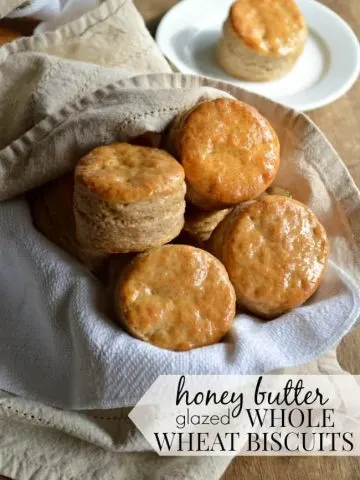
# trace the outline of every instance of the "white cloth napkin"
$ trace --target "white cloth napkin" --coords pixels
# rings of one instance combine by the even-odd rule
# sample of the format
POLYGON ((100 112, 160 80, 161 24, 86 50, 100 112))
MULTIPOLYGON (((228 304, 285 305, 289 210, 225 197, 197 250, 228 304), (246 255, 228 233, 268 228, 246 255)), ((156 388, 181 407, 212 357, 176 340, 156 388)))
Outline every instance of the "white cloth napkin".
POLYGON ((38 33, 54 30, 59 27, 79 18, 82 15, 98 6, 102 3, 102 0, 57 0, 53 1, 48 1, 46 6, 34 16, 43 21, 36 28, 35 32, 38 33))
POLYGON ((0 388, 24 397, 60 407, 75 409, 112 408, 134 405, 159 374, 255 374, 304 363, 324 353, 339 340, 359 315, 360 299, 354 284, 331 264, 319 291, 310 302, 272 322, 263 322, 244 314, 238 316, 225 342, 187 352, 172 352, 154 347, 130 336, 108 318, 106 296, 98 282, 69 256, 37 233, 32 226, 28 208, 25 200, 17 199, 0 204, 0 294, 3 299, 0 340, 2 346, 0 370, 0 388))
MULTIPOLYGON (((31 0, 27 5, 18 7, 7 15, 11 18, 16 18, 27 17, 42 21, 42 23, 36 28, 36 32, 41 32, 53 30, 80 17, 82 15, 98 6, 102 3, 102 0, 31 0)), ((25 2, 17 2, 21 4, 25 2)))
POLYGON ((61 12, 62 8, 62 3, 65 0, 32 0, 27 2, 23 1, 19 7, 7 15, 11 18, 32 17, 36 19, 43 20, 53 17, 57 15, 61 12))

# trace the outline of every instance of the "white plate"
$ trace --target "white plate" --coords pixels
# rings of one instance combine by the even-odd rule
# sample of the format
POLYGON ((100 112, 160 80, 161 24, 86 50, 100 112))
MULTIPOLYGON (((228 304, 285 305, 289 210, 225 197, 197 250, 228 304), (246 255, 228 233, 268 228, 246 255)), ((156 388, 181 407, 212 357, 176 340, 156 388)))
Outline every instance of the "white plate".
POLYGON ((357 38, 346 22, 331 10, 314 0, 298 0, 297 2, 306 19, 309 29, 309 37, 304 51, 292 71, 283 78, 270 82, 250 82, 238 80, 226 74, 217 64, 215 58, 215 46, 220 38, 222 25, 234 0, 183 0, 169 11, 162 20, 157 31, 156 40, 163 53, 178 70, 185 73, 191 73, 227 81, 246 89, 298 110, 309 110, 321 107, 335 100, 346 93, 356 81, 360 71, 360 51, 357 38))

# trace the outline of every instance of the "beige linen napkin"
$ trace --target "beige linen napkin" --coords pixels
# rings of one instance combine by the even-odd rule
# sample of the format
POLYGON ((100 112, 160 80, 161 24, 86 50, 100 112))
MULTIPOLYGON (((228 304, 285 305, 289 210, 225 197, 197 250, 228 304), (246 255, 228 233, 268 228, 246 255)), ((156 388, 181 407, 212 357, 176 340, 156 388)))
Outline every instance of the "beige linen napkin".
MULTIPOLYGON (((70 169, 80 151, 74 151, 69 163, 58 164, 35 155, 30 158, 26 155, 26 149, 34 134, 40 143, 46 131, 51 130, 67 111, 62 107, 65 99, 76 106, 78 99, 99 86, 98 96, 101 100, 101 87, 136 72, 168 72, 169 68, 146 31, 141 18, 129 1, 110 0, 93 12, 55 32, 26 39, 21 39, 0 50, 0 59, 3 91, 1 101, 3 105, 0 121, 3 131, 0 140, 0 148, 4 148, 0 173, 0 180, 2 200, 59 175, 70 169), (32 95, 19 98, 16 94, 18 90, 14 80, 26 72, 29 91, 33 92, 34 63, 43 67, 43 81, 32 95), (106 66, 100 73, 98 67, 84 63, 82 72, 72 63, 73 59, 106 66), (47 89, 56 82, 58 95, 49 97, 47 89), (9 100, 24 110, 22 115, 13 116, 14 106, 9 100), (66 71, 62 68, 65 64, 55 57, 67 58, 66 71), (23 137, 11 147, 5 148, 18 137, 23 137), (48 124, 47 115, 52 115, 53 124, 48 124), (127 45, 127 48, 113 48, 117 44, 127 45), (112 70, 109 66, 122 68, 112 70), (36 124, 35 130, 27 133, 36 124), (24 168, 28 174, 23 176, 24 168)), ((219 479, 231 458, 159 458, 153 453, 132 453, 146 448, 144 441, 128 419, 126 410, 79 412, 66 412, 3 393, 0 399, 0 473, 19 479, 33 478, 37 480, 82 478, 121 479, 161 478, 186 479, 219 479)), ((326 184, 334 194, 340 207, 338 229, 339 233, 335 248, 339 259, 357 276, 356 256, 358 252, 359 226, 358 193, 335 154, 332 158, 331 176, 324 173, 326 184), (343 220, 348 215, 349 223, 343 224, 343 220)), ((334 374, 339 368, 333 353, 300 370, 334 374)), ((309 198, 304 198, 311 206, 315 199, 305 182, 290 186, 309 198)), ((332 208, 333 199, 326 192, 323 213, 332 208)), ((155 128, 160 128, 166 120, 153 118, 151 124, 155 128)), ((289 113, 288 122, 298 122, 298 118, 289 113)), ((310 144, 308 148, 326 148, 321 143, 316 146, 310 144)), ((266 108, 278 108, 264 100, 266 108)), ((286 142, 295 142, 297 138, 286 138, 286 142)), ((312 179, 316 182, 318 177, 313 171, 312 179)), ((94 144, 99 143, 99 138, 94 137, 94 144)), ((316 184, 320 190, 324 182, 316 184)))

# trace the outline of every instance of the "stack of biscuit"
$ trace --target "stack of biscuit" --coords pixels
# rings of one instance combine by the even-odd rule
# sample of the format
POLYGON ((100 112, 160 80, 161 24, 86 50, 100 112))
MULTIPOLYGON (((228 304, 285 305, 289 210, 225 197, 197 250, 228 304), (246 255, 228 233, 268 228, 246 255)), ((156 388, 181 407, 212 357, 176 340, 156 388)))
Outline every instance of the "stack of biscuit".
POLYGON ((157 347, 180 351, 204 346, 220 341, 231 327, 235 314, 235 305, 264 319, 272 319, 305 302, 317 290, 327 261, 328 247, 325 231, 313 213, 304 205, 292 199, 289 192, 272 185, 280 164, 280 145, 276 133, 268 121, 253 107, 237 100, 220 98, 215 100, 201 102, 175 117, 161 141, 156 137, 156 146, 164 145, 164 150, 143 144, 154 145, 154 136, 148 133, 130 143, 118 143, 98 147, 79 160, 73 174, 42 188, 30 197, 35 226, 51 240, 64 248, 91 269, 104 261, 108 272, 108 285, 112 291, 115 319, 130 334, 157 347))
POLYGON ((77 237, 82 244, 110 254, 119 253, 140 252, 169 242, 179 234, 184 224, 185 192, 184 171, 176 160, 163 150, 121 143, 98 147, 80 160, 75 170, 74 207, 77 237))

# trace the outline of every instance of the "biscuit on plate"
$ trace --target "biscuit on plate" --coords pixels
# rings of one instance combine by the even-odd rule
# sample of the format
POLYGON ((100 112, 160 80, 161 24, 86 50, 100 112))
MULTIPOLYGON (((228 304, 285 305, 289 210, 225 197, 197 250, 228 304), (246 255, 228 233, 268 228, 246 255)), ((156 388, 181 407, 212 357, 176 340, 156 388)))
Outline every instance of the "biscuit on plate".
POLYGON ((235 314, 235 293, 225 268, 215 257, 201 249, 184 245, 166 245, 136 256, 121 275, 115 291, 115 307, 120 323, 134 336, 159 347, 171 350, 181 351, 212 344, 221 340, 230 328, 235 314))
POLYGON ((183 169, 179 163, 165 151, 153 148, 136 146, 125 143, 117 143, 96 148, 80 160, 75 170, 75 215, 77 236, 82 243, 92 248, 109 253, 123 253, 144 251, 152 247, 159 246, 170 241, 179 234, 184 224, 185 196, 186 188, 183 169))
POLYGON ((79 242, 76 236, 75 221, 73 209, 73 203, 74 181, 73 174, 69 174, 48 183, 34 190, 29 196, 29 200, 34 227, 50 240, 62 248, 76 258, 91 270, 95 270, 102 266, 106 257, 102 252, 98 252, 93 249, 88 249, 79 242))
POLYGON ((216 100, 203 102, 175 118, 170 128, 167 140, 167 148, 174 153, 184 168, 187 185, 187 199, 194 205, 206 210, 219 210, 229 208, 245 201, 255 198, 268 188, 273 181, 279 167, 280 159, 280 147, 278 137, 269 122, 253 107, 235 99, 221 98, 216 100))
POLYGON ((253 81, 267 81, 282 77, 291 70, 304 48, 307 37, 307 28, 305 20, 294 0, 237 0, 232 5, 227 19, 224 24, 222 37, 217 48, 217 59, 218 63, 226 73, 238 78, 253 81))
POLYGON ((327 262, 328 254, 328 243, 325 230, 313 212, 306 206, 297 201, 287 197, 266 195, 257 200, 237 207, 217 227, 209 240, 208 247, 225 265, 235 289, 239 305, 264 318, 273 318, 304 303, 318 288, 327 262))

